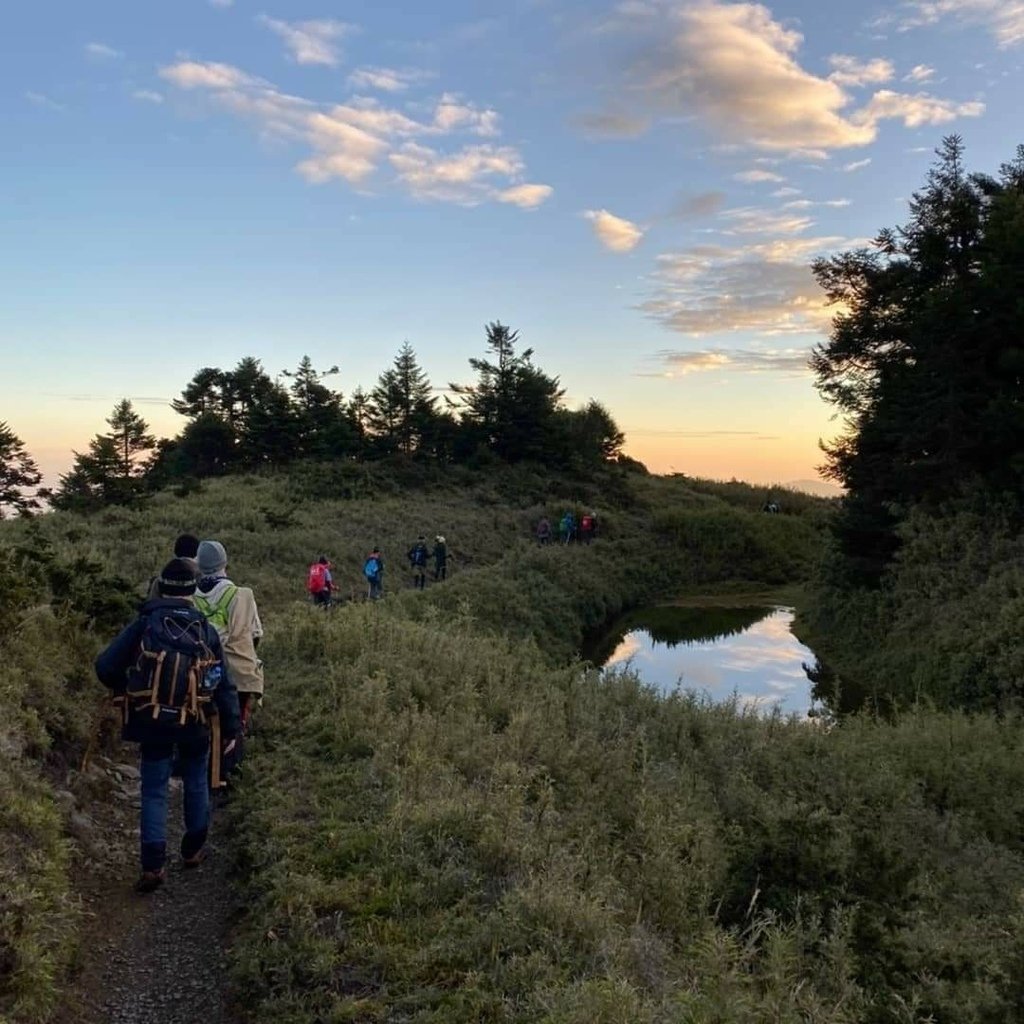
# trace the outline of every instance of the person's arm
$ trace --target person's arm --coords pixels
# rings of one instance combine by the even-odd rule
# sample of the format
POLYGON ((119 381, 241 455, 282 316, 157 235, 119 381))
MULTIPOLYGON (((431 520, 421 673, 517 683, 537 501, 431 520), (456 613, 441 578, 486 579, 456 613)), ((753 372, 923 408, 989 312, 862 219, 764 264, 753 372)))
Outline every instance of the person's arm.
POLYGON ((97 657, 95 663, 95 671, 98 678, 103 685, 116 692, 124 691, 127 683, 127 674, 135 659, 136 651, 143 627, 143 619, 137 619, 120 633, 97 657))
POLYGON ((237 690, 224 654, 219 637, 215 629, 208 625, 207 630, 207 642, 214 656, 220 659, 222 671, 221 681, 214 693, 214 699, 221 725, 221 734, 224 741, 234 740, 240 731, 241 716, 237 690))

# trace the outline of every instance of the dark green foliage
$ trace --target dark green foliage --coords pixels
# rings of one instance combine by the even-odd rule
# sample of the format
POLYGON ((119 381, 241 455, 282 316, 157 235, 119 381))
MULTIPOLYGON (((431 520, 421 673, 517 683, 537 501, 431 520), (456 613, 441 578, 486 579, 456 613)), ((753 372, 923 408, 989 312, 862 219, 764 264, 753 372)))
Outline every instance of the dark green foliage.
POLYGON ((38 467, 27 451, 22 441, 15 435, 6 422, 0 421, 0 519, 11 512, 24 515, 38 509, 39 504, 31 490, 40 484, 41 476, 38 467))

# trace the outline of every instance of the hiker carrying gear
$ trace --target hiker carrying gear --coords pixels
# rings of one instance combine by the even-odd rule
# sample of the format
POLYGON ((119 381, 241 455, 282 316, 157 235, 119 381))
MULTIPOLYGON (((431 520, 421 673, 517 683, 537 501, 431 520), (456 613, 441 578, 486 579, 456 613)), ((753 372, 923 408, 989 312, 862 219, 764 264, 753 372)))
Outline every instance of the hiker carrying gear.
POLYGON ((592 513, 587 513, 582 516, 580 523, 580 537, 584 544, 590 544, 596 533, 596 516, 592 513))
POLYGON ((425 589, 426 569, 429 553, 424 536, 421 535, 407 554, 412 569, 414 586, 419 589, 425 589))
POLYGON ((560 538, 563 544, 567 544, 576 539, 576 524, 574 515, 571 511, 567 511, 563 516, 560 522, 560 538))
POLYGON ((138 618, 118 635, 96 659, 95 668, 99 680, 113 692, 123 714, 123 739, 140 743, 140 843, 141 875, 135 887, 145 893, 157 888, 165 879, 168 785, 176 750, 183 784, 185 830, 179 851, 186 868, 200 864, 209 828, 210 805, 207 771, 211 756, 211 731, 215 736, 214 760, 233 751, 241 727, 238 698, 217 632, 191 602, 196 586, 194 569, 183 559, 174 559, 165 567, 158 578, 161 596, 145 603, 138 618))
MULTIPOLYGON (((189 534, 182 534, 176 539, 173 549, 173 558, 185 561, 193 570, 195 577, 198 581, 199 573, 198 565, 196 558, 199 544, 199 540, 194 536, 189 534)), ((155 576, 150 579, 146 600, 153 600, 160 597, 158 581, 160 576, 155 576)))
POLYGON ((552 538, 552 528, 550 520, 546 517, 542 517, 537 526, 536 531, 536 539, 541 546, 549 544, 552 538))
POLYGON ((306 588, 315 605, 326 607, 331 606, 332 594, 334 589, 331 565, 326 556, 321 556, 318 561, 310 565, 308 572, 306 588))
POLYGON ((445 580, 447 573, 447 547, 445 538, 442 534, 435 537, 435 544, 432 553, 435 567, 434 572, 434 581, 445 580))
POLYGON ((255 652, 263 632, 252 589, 235 585, 227 576, 227 552, 218 541, 203 541, 198 548, 198 562, 201 575, 195 596, 195 604, 217 631, 223 648, 225 660, 238 692, 244 733, 248 730, 254 708, 262 699, 264 688, 263 667, 255 652))
POLYGON ((379 548, 374 546, 364 562, 363 572, 368 584, 368 599, 373 600, 381 599, 383 592, 383 583, 384 561, 379 548))

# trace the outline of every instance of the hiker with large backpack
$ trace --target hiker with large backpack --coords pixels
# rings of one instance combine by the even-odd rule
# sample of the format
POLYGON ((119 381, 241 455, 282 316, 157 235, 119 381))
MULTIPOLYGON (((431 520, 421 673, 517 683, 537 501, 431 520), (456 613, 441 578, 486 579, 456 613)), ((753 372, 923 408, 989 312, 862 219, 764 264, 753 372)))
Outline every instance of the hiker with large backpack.
POLYGON ((330 607, 334 588, 330 562, 325 556, 321 556, 318 561, 310 565, 307 575, 306 588, 315 606, 330 607))
POLYGON ((446 579, 447 573, 447 549, 446 540, 443 535, 437 535, 435 539, 435 544, 432 552, 432 556, 434 560, 434 577, 435 581, 442 581, 446 579))
POLYGON ((226 661, 239 695, 243 734, 248 731, 254 709, 262 700, 264 689, 263 666, 256 653, 263 631, 252 589, 235 585, 227 575, 227 554, 223 544, 207 539, 199 545, 197 556, 200 572, 195 598, 196 607, 203 613, 219 635, 226 661))
POLYGON ((413 584, 416 589, 425 589, 427 560, 428 562, 429 554, 424 535, 420 535, 415 543, 407 553, 413 575, 413 584))
POLYGON ((580 520, 580 538, 584 544, 589 545, 596 534, 596 517, 594 513, 585 513, 580 520))
POLYGON ((368 555, 364 563, 363 572, 368 584, 368 600, 379 600, 383 595, 383 583, 384 561, 380 549, 375 546, 368 555))
POLYGON ((145 602, 138 618, 117 636, 97 658, 94 666, 99 680, 113 692, 122 712, 123 739, 140 744, 140 846, 141 874, 135 888, 144 893, 160 887, 166 876, 166 847, 168 787, 176 751, 183 785, 185 830, 179 847, 184 868, 195 868, 203 861, 210 817, 208 765, 211 755, 211 737, 222 748, 212 751, 215 758, 232 753, 241 726, 238 699, 217 632, 193 605, 192 597, 197 586, 193 568, 184 559, 175 559, 166 565, 158 578, 160 597, 145 602))
POLYGON ((552 538, 552 528, 550 520, 545 516, 539 520, 536 529, 536 538, 539 545, 544 546, 550 543, 552 538))

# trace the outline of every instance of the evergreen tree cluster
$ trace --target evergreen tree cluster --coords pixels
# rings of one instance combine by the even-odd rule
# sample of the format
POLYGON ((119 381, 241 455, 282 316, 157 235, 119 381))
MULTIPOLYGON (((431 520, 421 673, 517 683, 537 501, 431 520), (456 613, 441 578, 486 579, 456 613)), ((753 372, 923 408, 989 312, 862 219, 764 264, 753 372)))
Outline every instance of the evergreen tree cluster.
MULTIPOLYGON (((559 381, 534 365, 532 349, 518 350, 518 333, 497 322, 488 325, 486 357, 469 361, 477 377, 471 384, 452 384, 442 402, 410 344, 405 343, 369 392, 357 386, 347 398, 329 383, 340 372, 337 366, 318 371, 308 356, 275 380, 255 357, 245 357, 231 370, 205 366, 196 372, 171 407, 188 421, 176 437, 157 441, 127 398, 119 402, 108 421, 109 431, 95 436, 54 490, 40 492, 55 508, 87 511, 111 505, 133 505, 161 486, 234 472, 286 465, 298 459, 374 459, 393 456, 446 463, 496 459, 507 462, 539 460, 578 470, 619 458, 624 436, 607 410, 595 400, 578 410, 566 409, 559 381)), ((39 475, 15 436, 0 424, 0 506, 28 513, 36 504, 23 490, 39 483, 39 475)))

